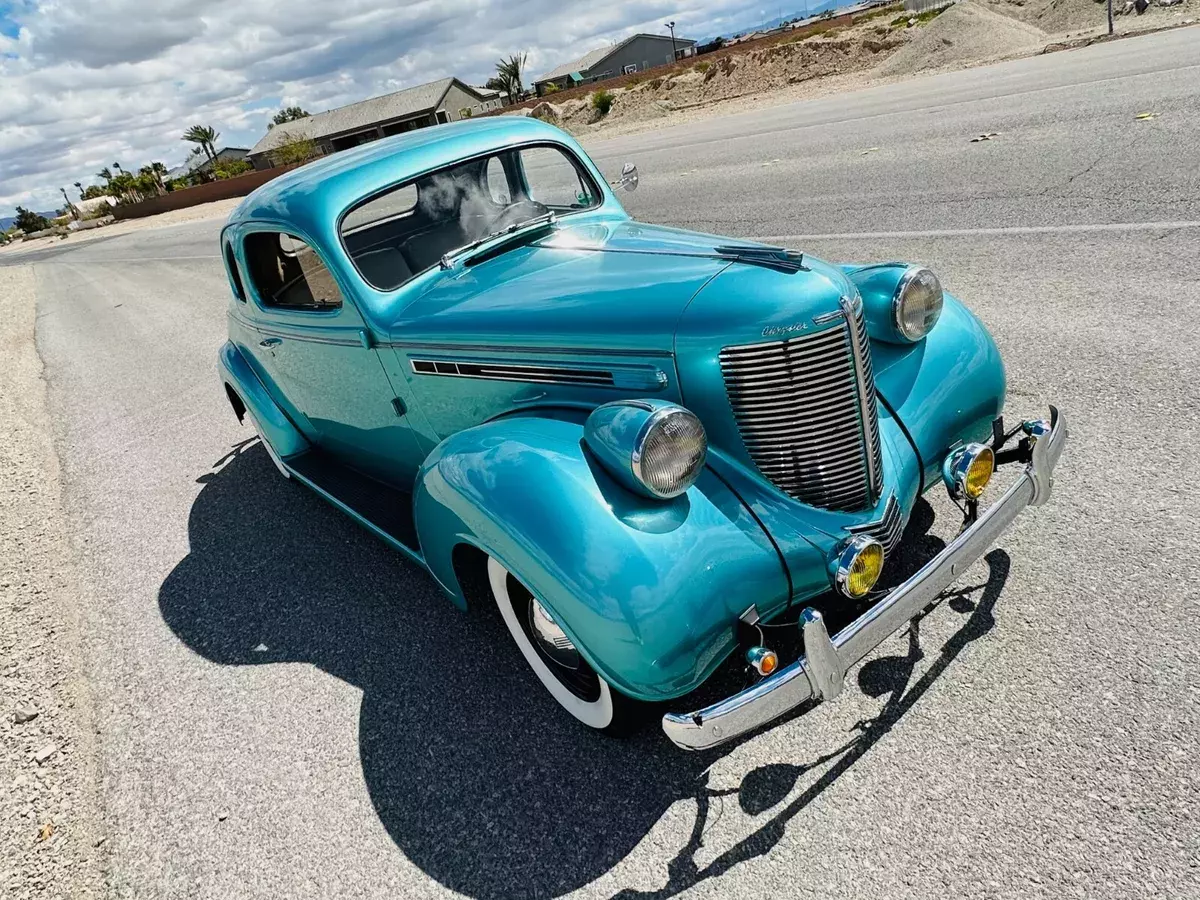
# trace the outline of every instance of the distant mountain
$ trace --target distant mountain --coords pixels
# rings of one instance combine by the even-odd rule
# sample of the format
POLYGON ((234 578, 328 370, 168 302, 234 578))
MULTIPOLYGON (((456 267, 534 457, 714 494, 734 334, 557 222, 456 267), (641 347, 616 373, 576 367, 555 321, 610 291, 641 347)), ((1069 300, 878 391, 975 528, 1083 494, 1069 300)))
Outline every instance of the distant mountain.
POLYGON ((784 23, 818 16, 827 11, 850 6, 859 5, 853 0, 815 0, 789 13, 763 21, 751 23, 741 24, 719 35, 715 35, 698 42, 702 44, 707 43, 719 36, 728 40, 734 37, 757 31, 767 31, 778 27, 784 23))
MULTIPOLYGON (((0 217, 0 232, 7 231, 16 221, 15 216, 11 217, 0 217)), ((39 212, 38 214, 48 219, 53 219, 58 215, 58 211, 39 212)))

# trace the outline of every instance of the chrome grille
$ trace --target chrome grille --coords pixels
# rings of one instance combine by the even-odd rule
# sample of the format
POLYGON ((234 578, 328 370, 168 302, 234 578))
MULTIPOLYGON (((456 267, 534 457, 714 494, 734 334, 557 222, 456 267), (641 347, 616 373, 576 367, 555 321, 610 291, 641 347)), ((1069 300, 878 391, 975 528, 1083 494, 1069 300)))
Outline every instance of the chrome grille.
POLYGON ((783 491, 807 504, 838 510, 857 510, 872 506, 882 490, 882 468, 877 409, 868 338, 859 301, 843 301, 843 313, 831 327, 785 340, 723 348, 719 357, 728 397, 748 454, 762 474, 783 491))
POLYGON ((882 518, 877 521, 848 527, 847 531, 852 534, 864 534, 877 540, 883 545, 886 554, 890 554, 899 541, 903 531, 903 525, 899 505, 894 495, 888 499, 882 518))

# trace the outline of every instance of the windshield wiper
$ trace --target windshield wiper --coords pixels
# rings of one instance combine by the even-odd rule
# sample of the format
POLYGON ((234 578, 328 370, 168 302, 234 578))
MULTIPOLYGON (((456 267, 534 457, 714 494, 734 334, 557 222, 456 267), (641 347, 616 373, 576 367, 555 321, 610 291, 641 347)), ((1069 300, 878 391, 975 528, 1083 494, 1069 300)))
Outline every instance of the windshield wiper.
POLYGON ((441 258, 440 267, 444 270, 452 267, 454 259, 477 248, 495 239, 512 236, 529 228, 542 225, 554 226, 558 218, 553 211, 543 214, 521 222, 516 223, 504 229, 490 233, 466 244, 446 252, 441 258))

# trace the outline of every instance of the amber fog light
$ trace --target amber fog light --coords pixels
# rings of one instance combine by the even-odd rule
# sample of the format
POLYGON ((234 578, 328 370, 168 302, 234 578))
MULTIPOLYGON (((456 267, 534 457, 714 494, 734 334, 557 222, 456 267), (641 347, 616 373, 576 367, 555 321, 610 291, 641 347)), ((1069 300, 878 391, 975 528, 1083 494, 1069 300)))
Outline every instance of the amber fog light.
POLYGON ((830 560, 829 567, 831 579, 838 592, 851 599, 860 599, 866 596, 874 586, 883 570, 884 550, 880 542, 865 535, 856 535, 839 546, 830 560))
POLYGON ((965 497, 972 500, 977 499, 982 495, 994 472, 995 458, 993 450, 988 445, 973 443, 950 452, 943 464, 943 479, 952 498, 957 499, 965 497))

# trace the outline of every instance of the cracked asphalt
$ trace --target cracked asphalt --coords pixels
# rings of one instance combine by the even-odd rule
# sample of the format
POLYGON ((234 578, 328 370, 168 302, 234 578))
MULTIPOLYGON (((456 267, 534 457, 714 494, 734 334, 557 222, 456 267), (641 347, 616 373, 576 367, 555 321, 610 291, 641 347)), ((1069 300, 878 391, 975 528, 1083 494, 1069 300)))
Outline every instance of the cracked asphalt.
MULTIPOLYGON (((1011 417, 1062 407, 1073 428, 1050 505, 1025 514, 913 636, 899 634, 851 676, 845 696, 724 751, 696 756, 675 751, 653 727, 626 741, 601 740, 567 721, 535 684, 494 616, 456 613, 427 577, 298 486, 283 481, 229 412, 213 375, 228 289, 214 244, 220 222, 194 223, 1 259, 34 265, 38 296, 37 344, 44 362, 83 609, 104 789, 108 889, 118 898, 558 896, 1109 898, 1200 896, 1200 630, 1197 582, 1200 386, 1200 30, 1195 27, 591 144, 606 172, 634 160, 643 180, 626 205, 639 219, 777 240, 833 260, 905 259, 929 263, 990 327, 1007 361, 1011 417)), ((932 493, 908 529, 913 564, 955 532, 953 509, 932 493)))

